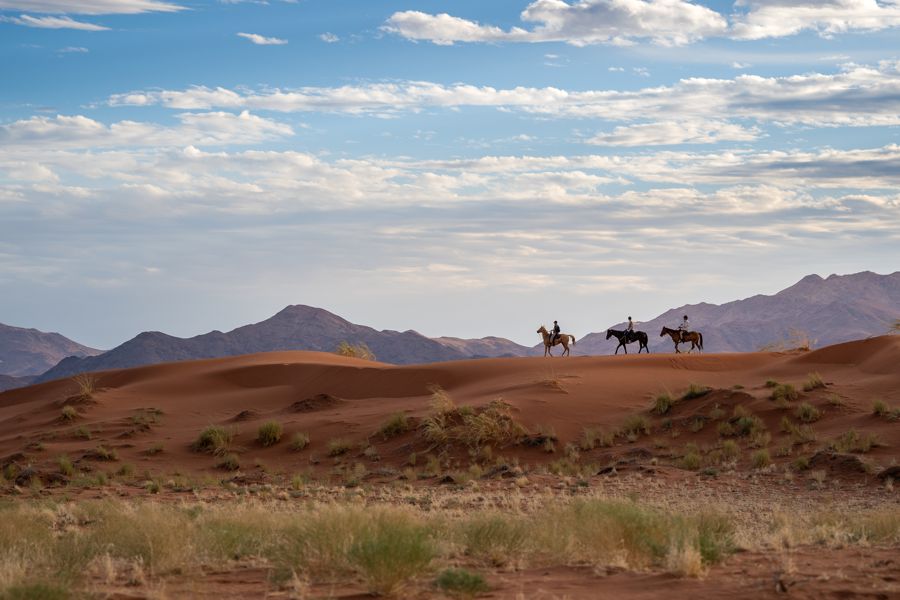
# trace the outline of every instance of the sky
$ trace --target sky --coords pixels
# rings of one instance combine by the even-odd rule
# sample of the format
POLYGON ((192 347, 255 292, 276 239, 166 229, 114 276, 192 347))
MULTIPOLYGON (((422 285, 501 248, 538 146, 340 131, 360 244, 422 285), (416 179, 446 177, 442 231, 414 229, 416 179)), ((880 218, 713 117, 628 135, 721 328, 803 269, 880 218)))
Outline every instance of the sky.
POLYGON ((565 331, 584 336, 633 316, 638 323, 684 303, 728 301, 783 289, 810 273, 894 272, 900 266, 900 0, 753 0, 694 2, 675 0, 394 1, 388 0, 0 0, 0 323, 59 332, 92 347, 110 348, 147 329, 184 337, 264 320, 288 304, 312 304, 371 327, 462 337, 497 335, 531 346, 538 325, 557 319, 565 331))

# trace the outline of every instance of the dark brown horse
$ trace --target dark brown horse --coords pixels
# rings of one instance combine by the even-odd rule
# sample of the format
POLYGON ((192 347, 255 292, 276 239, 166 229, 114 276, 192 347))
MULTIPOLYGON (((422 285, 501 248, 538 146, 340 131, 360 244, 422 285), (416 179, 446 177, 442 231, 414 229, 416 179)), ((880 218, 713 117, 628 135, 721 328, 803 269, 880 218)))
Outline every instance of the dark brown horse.
POLYGON ((619 347, 623 347, 627 355, 627 343, 639 342, 639 355, 642 350, 646 350, 649 354, 648 341, 648 337, 646 333, 642 331, 634 331, 632 338, 626 338, 624 331, 609 329, 608 328, 606 338, 607 340, 614 336, 617 338, 619 343, 614 353, 617 354, 619 347))
POLYGON ((701 352, 703 349, 703 335, 699 332, 682 332, 681 330, 673 329, 664 326, 660 334, 660 337, 667 335, 671 337, 675 345, 675 349, 676 353, 680 353, 678 346, 683 343, 691 342, 690 354, 697 347, 701 352), (684 334, 682 338, 682 333, 684 334))

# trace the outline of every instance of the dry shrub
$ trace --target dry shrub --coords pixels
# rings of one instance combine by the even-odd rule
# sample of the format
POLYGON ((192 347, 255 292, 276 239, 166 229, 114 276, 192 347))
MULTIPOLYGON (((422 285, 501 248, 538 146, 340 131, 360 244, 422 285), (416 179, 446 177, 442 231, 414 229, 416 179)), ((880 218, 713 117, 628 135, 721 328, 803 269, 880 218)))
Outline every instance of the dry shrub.
POLYGON ((792 384, 776 384, 772 389, 770 399, 776 402, 787 402, 795 400, 800 396, 792 384))
POLYGON ((354 358, 358 358, 373 361, 377 359, 375 355, 364 342, 360 342, 353 344, 346 341, 341 341, 335 351, 335 354, 342 356, 354 358))
POLYGON ((192 449, 197 452, 204 452, 219 455, 223 454, 227 452, 235 436, 235 431, 218 426, 210 425, 202 431, 192 445, 192 449))
POLYGON ((797 408, 795 412, 797 419, 805 423, 809 423, 817 421, 821 416, 821 411, 812 405, 806 402, 802 402, 797 408))
POLYGON ((674 405, 675 401, 667 391, 656 396, 652 410, 658 414, 663 415, 667 414, 674 405))
POLYGON ((829 444, 829 448, 837 452, 848 453, 864 453, 868 452, 872 449, 883 445, 879 437, 875 434, 870 433, 866 434, 860 434, 856 429, 851 429, 841 435, 829 444))
POLYGON ((380 427, 378 433, 386 440, 404 433, 410 430, 412 426, 410 417, 401 411, 390 416, 380 427))
POLYGON ((268 447, 274 445, 280 441, 283 433, 283 428, 280 422, 274 421, 269 421, 260 425, 257 435, 257 441, 264 447, 268 447))
POLYGON ((76 375, 72 379, 76 384, 78 391, 77 396, 82 399, 93 399, 93 394, 97 391, 98 377, 92 373, 81 373, 76 375))
POLYGON ((630 415, 623 423, 619 431, 620 435, 627 437, 628 435, 638 436, 642 433, 646 435, 649 435, 651 431, 650 424, 646 417, 642 415, 630 415))
POLYGON ((826 385, 822 379, 820 374, 816 372, 812 372, 814 373, 809 373, 806 381, 803 386, 804 391, 809 392, 818 389, 826 387, 826 385))
POLYGON ((599 428, 584 428, 579 443, 581 450, 585 451, 589 451, 599 447, 609 447, 613 445, 614 441, 614 435, 606 432, 599 428))

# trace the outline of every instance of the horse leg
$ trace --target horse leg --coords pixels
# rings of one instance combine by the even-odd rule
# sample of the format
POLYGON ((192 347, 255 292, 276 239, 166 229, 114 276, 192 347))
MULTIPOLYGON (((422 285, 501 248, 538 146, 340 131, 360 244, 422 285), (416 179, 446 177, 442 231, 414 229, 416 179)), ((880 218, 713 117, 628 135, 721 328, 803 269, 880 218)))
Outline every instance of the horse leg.
POLYGON ((570 354, 570 350, 567 343, 566 342, 562 342, 563 346, 564 346, 564 350, 562 354, 563 356, 567 356, 570 354))

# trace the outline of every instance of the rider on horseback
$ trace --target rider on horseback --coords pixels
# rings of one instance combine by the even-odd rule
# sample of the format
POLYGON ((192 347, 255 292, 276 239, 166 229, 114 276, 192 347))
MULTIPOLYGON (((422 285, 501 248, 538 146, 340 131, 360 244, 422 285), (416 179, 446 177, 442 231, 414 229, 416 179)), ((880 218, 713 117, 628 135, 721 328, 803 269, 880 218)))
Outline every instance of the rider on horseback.
POLYGON ((624 332, 625 338, 626 343, 634 340, 634 325, 631 316, 628 316, 628 321, 624 332))
POLYGON ((688 315, 684 315, 682 323, 678 326, 678 330, 681 334, 681 342, 686 342, 685 337, 689 330, 689 326, 688 315))
POLYGON ((559 337, 561 329, 556 320, 554 320, 554 325, 551 332, 550 339, 550 345, 552 346, 559 337))

